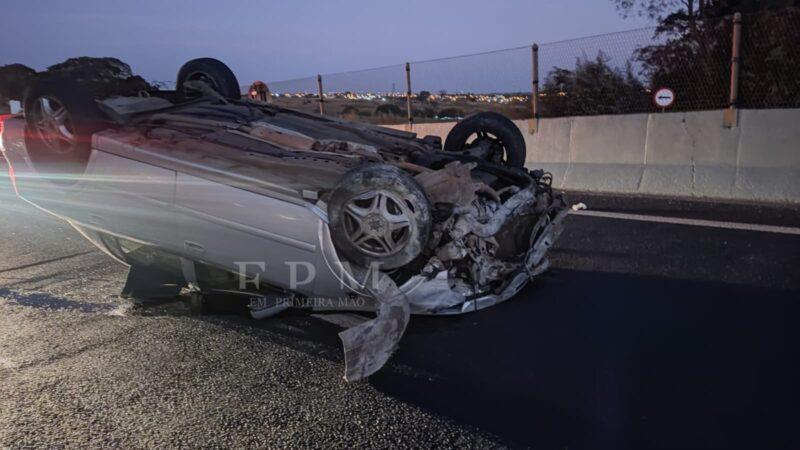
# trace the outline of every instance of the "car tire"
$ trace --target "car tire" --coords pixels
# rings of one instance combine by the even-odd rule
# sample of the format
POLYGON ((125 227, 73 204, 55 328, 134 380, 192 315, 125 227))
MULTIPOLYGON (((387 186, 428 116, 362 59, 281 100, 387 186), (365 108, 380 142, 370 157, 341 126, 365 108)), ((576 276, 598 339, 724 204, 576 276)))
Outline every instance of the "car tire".
POLYGON ((24 106, 26 125, 26 147, 35 169, 41 173, 57 175, 49 178, 53 182, 71 184, 85 171, 91 151, 92 134, 109 127, 110 123, 100 110, 91 94, 75 82, 65 79, 50 79, 36 82, 27 92, 24 101, 24 106))
POLYGON ((526 155, 526 148, 524 138, 518 127, 509 118, 494 112, 480 112, 468 116, 456 124, 448 134, 443 148, 444 152, 462 153, 473 141, 467 141, 473 136, 477 136, 476 140, 484 137, 493 140, 502 150, 502 154, 488 160, 498 162, 511 167, 524 167, 526 155))
POLYGON ((330 195, 328 209, 332 238, 335 247, 345 259, 360 266, 369 268, 375 265, 381 270, 398 268, 414 260, 426 246, 431 232, 431 222, 430 203, 422 188, 411 176, 395 166, 380 164, 358 167, 347 173, 330 195))
POLYGON ((178 73, 176 85, 176 90, 180 99, 190 99, 194 97, 198 97, 199 93, 194 92, 184 86, 186 81, 204 81, 215 91, 226 98, 233 99, 241 99, 241 93, 239 83, 237 79, 229 67, 219 60, 212 58, 197 58, 189 61, 182 66, 178 73))

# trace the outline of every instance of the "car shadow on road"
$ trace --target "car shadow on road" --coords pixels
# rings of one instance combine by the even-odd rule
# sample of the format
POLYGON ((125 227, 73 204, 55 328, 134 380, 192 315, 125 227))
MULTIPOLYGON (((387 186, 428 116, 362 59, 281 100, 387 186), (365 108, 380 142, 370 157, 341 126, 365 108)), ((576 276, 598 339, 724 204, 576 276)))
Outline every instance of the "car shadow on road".
POLYGON ((6 288, 0 288, 0 296, 10 301, 11 303, 23 306, 41 309, 64 310, 68 310, 86 313, 110 313, 119 308, 119 305, 112 303, 89 302, 59 297, 46 293, 35 292, 25 293, 6 288))
POLYGON ((267 340, 271 343, 284 346, 316 358, 322 358, 343 364, 344 360, 338 333, 343 329, 337 326, 314 318, 309 311, 297 310, 287 310, 274 317, 260 320, 252 319, 247 311, 246 302, 242 301, 241 297, 230 297, 226 299, 221 295, 208 305, 206 313, 194 318, 236 331, 251 331, 255 329, 262 331, 261 338, 267 340))

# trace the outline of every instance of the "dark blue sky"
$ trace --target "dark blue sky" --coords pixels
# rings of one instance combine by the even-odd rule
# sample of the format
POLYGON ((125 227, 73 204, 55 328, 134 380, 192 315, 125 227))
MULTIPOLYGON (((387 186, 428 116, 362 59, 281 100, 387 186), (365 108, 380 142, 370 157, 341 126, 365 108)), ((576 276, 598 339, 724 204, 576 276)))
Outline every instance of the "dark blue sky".
POLYGON ((203 56, 217 57, 230 65, 242 83, 258 79, 270 81, 393 64, 525 45, 535 41, 546 42, 634 28, 649 24, 638 18, 621 19, 610 0, 567 0, 555 1, 513 0, 405 0, 401 1, 361 0, 342 1, 330 0, 259 1, 187 0, 3 0, 1 18, 3 43, 0 47, 0 65, 16 62, 24 63, 38 70, 72 56, 115 56, 130 64, 135 72, 150 80, 172 80, 181 64, 188 59, 203 56))

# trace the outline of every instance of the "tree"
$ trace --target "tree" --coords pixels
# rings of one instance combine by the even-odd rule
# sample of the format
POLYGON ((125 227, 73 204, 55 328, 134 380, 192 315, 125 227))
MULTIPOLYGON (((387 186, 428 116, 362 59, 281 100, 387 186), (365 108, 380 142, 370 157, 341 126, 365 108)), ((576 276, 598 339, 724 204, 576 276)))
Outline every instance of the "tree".
POLYGON ((699 20, 717 19, 725 16, 729 16, 737 12, 744 14, 778 10, 789 7, 800 7, 800 0, 612 0, 624 18, 634 14, 647 17, 658 22, 656 33, 681 33, 696 29, 699 20))
POLYGON ((644 87, 634 74, 630 64, 623 70, 608 65, 609 59, 600 51, 594 60, 578 58, 574 70, 555 67, 548 74, 543 85, 541 101, 542 115, 550 117, 576 115, 616 114, 647 111, 649 107, 649 96, 644 87))
POLYGON ((466 113, 461 108, 453 107, 447 107, 440 110, 436 115, 440 119, 444 118, 451 119, 460 119, 466 116, 466 113))
POLYGON ((397 118, 404 115, 404 111, 398 106, 394 104, 389 103, 385 104, 382 104, 377 107, 374 112, 374 115, 377 119, 379 123, 391 123, 397 120, 397 118))
POLYGON ((620 14, 625 17, 635 14, 641 17, 643 16, 657 21, 661 24, 667 24, 679 21, 691 22, 701 19, 715 18, 739 12, 744 14, 795 6, 800 6, 800 1, 794 0, 612 0, 620 14))
POLYGON ((142 77, 133 75, 129 65, 116 58, 106 57, 101 58, 89 57, 68 58, 64 62, 49 66, 46 70, 38 75, 42 78, 66 78, 77 82, 88 89, 94 95, 99 98, 103 98, 116 95, 125 96, 136 96, 142 91, 149 91, 154 89, 142 77))
MULTIPOLYGON (((663 3, 656 0, 640 0, 637 6, 658 14, 659 23, 656 29, 656 37, 667 38, 664 43, 639 48, 637 55, 642 65, 642 74, 649 80, 651 87, 668 86, 676 90, 675 109, 716 109, 728 106, 731 52, 732 14, 740 11, 743 15, 740 73, 739 107, 800 107, 800 81, 796 73, 800 60, 800 9, 791 5, 800 5, 799 0, 713 0, 701 1, 697 10, 693 10, 691 1, 669 3, 683 5, 683 9, 657 9, 663 3)), ((632 4, 626 0, 614 0, 623 11, 632 4)))
POLYGON ((22 101, 25 91, 36 76, 36 71, 29 67, 19 64, 11 64, 0 67, 0 98, 7 100, 13 100, 22 101))
POLYGON ((122 96, 135 96, 144 91, 158 90, 149 84, 141 77, 133 74, 129 65, 115 58, 78 57, 68 59, 63 62, 50 66, 43 72, 37 72, 32 69, 21 64, 12 64, 0 67, 0 97, 13 100, 22 100, 25 92, 32 83, 39 79, 66 79, 76 82, 86 88, 97 98, 104 98, 117 95, 122 96))
POLYGON ((681 6, 686 6, 687 10, 692 10, 693 0, 613 0, 617 9, 623 17, 628 17, 633 14, 643 17, 647 17, 656 20, 662 20, 664 15, 669 13, 675 10, 681 6))
POLYGON ((424 90, 418 94, 418 100, 421 102, 426 102, 431 96, 431 92, 424 90))

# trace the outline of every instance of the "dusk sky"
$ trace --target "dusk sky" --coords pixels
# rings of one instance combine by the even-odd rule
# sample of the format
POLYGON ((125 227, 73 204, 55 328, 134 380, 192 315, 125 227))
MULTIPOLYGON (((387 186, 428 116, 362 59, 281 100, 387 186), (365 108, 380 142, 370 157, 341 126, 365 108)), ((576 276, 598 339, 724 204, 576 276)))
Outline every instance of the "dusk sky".
POLYGON ((284 1, 139 0, 133 1, 95 0, 70 1, 54 0, 4 0, 1 19, 4 37, 0 52, 0 65, 19 62, 39 70, 73 56, 114 56, 130 64, 135 72, 150 80, 173 80, 180 65, 188 59, 204 56, 216 57, 230 65, 242 83, 257 79, 272 81, 414 61, 521 46, 534 42, 548 42, 651 25, 643 18, 622 19, 611 0, 509 1, 466 0, 340 1, 306 0, 284 1))

